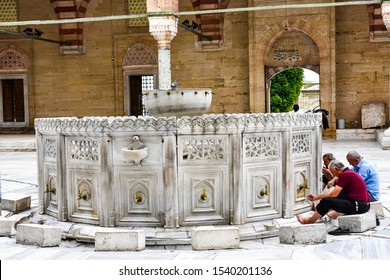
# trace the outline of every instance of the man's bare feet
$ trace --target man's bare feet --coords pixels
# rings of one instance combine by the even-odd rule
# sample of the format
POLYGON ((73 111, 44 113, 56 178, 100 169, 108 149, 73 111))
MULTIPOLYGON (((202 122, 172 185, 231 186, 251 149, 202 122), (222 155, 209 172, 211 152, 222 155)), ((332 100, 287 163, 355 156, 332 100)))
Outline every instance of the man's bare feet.
POLYGON ((298 215, 296 216, 298 221, 302 224, 306 224, 310 223, 309 220, 309 218, 306 218, 301 215, 298 215))

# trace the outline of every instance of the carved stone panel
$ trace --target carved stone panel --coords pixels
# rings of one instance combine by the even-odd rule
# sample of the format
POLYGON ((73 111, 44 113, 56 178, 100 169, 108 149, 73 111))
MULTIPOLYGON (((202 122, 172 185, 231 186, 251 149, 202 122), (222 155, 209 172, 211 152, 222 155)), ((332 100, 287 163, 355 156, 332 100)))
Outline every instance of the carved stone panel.
POLYGON ((58 186, 56 185, 57 171, 55 165, 51 164, 45 164, 44 167, 44 190, 45 208, 46 208, 45 212, 49 215, 54 216, 52 217, 57 217, 58 213, 58 186))
POLYGON ((294 211, 299 211, 307 208, 310 206, 310 202, 307 197, 312 191, 310 189, 315 186, 310 186, 310 162, 301 162, 294 165, 293 181, 294 193, 294 211))
POLYGON ((228 142, 227 136, 218 136, 214 135, 196 136, 194 135, 190 137, 180 136, 178 142, 178 155, 179 163, 182 165, 219 164, 227 164, 228 162, 229 155, 227 146, 228 142))
POLYGON ((280 158, 281 154, 281 137, 280 133, 272 133, 262 134, 258 133, 254 134, 255 133, 245 134, 243 140, 243 148, 244 162, 263 161, 276 160, 280 158))
POLYGON ((266 219, 281 217, 282 215, 281 208, 282 210, 281 183, 281 170, 278 166, 278 164, 269 164, 265 165, 255 164, 249 164, 244 166, 244 182, 243 204, 245 216, 245 222, 256 221, 266 219))
POLYGON ((77 222, 85 222, 95 224, 99 224, 99 214, 100 206, 98 202, 99 192, 98 185, 99 187, 99 173, 98 169, 88 168, 83 169, 71 167, 67 169, 68 178, 67 176, 68 188, 68 198, 69 220, 77 222))
POLYGON ((294 158, 310 157, 311 155, 312 143, 311 136, 311 132, 309 131, 307 132, 297 132, 293 133, 292 140, 292 154, 294 158))
POLYGON ((45 138, 44 141, 44 160, 47 161, 55 161, 57 156, 57 144, 55 139, 51 138, 45 138))
POLYGON ((118 215, 117 220, 117 224, 122 226, 131 225, 160 225, 162 224, 160 212, 163 211, 163 197, 162 188, 161 169, 149 169, 141 172, 129 170, 125 168, 119 168, 115 174, 115 182, 118 182, 115 193, 116 211, 118 215))
POLYGON ((205 224, 226 224, 229 220, 229 183, 228 168, 223 166, 210 168, 200 167, 186 167, 181 168, 179 172, 179 201, 180 225, 205 224))
POLYGON ((71 138, 66 138, 66 154, 67 162, 73 163, 77 162, 79 163, 83 162, 86 164, 98 164, 100 161, 100 144, 98 139, 93 139, 78 137, 73 137, 71 138))

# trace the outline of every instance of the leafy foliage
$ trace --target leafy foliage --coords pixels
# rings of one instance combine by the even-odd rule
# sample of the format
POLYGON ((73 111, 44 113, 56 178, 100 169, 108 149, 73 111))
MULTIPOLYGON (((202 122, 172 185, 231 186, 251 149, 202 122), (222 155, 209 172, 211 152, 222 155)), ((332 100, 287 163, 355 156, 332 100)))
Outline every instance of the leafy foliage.
POLYGON ((271 83, 271 88, 270 92, 271 100, 271 112, 286 112, 291 111, 294 104, 298 99, 303 85, 304 71, 302 68, 292 68, 284 71, 278 74, 272 78, 271 83))

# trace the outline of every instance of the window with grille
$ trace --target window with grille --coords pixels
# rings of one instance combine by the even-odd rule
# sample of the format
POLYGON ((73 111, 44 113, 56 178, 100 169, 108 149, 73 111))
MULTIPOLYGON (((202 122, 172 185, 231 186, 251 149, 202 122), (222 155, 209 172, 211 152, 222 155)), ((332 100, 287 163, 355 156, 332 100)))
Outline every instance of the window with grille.
POLYGON ((154 88, 154 76, 152 75, 148 75, 150 76, 142 76, 142 88, 143 92, 145 90, 153 90, 154 88))

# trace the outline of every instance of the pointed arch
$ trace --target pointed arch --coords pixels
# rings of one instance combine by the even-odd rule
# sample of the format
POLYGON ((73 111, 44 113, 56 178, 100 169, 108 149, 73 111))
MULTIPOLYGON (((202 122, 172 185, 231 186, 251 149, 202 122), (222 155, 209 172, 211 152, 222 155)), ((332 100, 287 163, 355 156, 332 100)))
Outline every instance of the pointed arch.
POLYGON ((145 65, 157 65, 158 61, 156 56, 152 50, 147 46, 141 43, 137 43, 137 44, 130 48, 128 50, 126 54, 123 59, 123 65, 124 67, 128 66, 145 65))
POLYGON ((27 70, 27 65, 26 61, 21 53, 11 48, 1 51, 0 54, 0 72, 26 72, 27 70))

